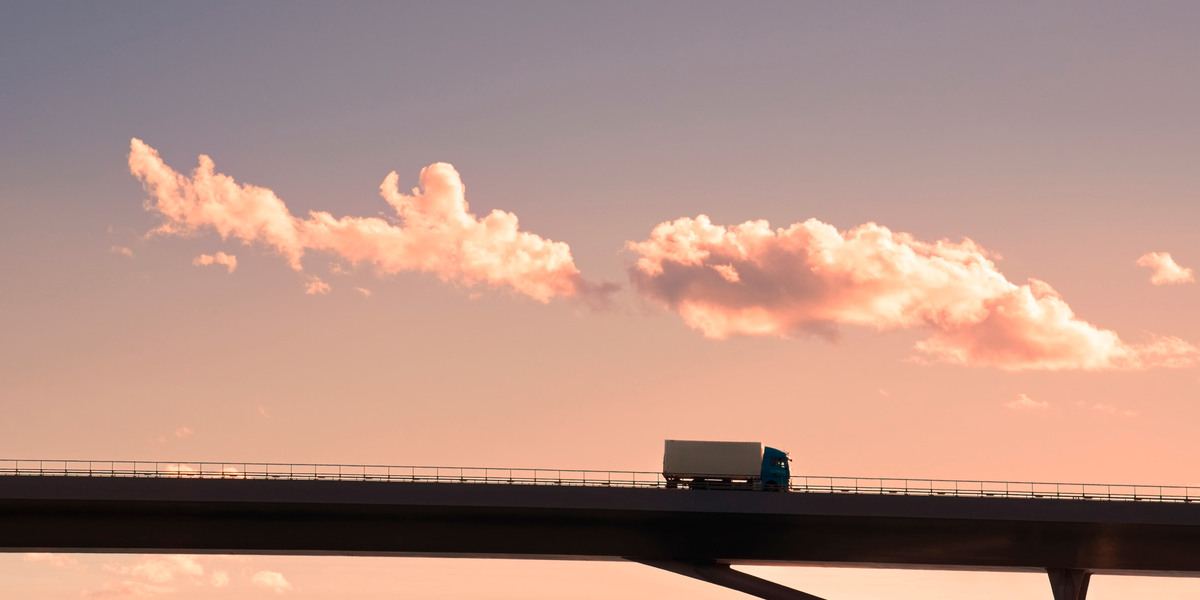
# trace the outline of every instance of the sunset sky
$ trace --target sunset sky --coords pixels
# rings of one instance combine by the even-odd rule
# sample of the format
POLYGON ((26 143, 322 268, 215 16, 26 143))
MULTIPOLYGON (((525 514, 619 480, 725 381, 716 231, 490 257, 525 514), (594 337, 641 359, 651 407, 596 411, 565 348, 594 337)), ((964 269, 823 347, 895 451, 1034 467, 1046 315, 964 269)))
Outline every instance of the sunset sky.
MULTIPOLYGON (((0 385, 0 458, 440 465, 658 471, 666 439, 756 440, 790 452, 794 474, 1200 485, 1200 289, 1191 270, 1200 268, 1200 4, 1182 3, 711 3, 705 2, 505 3, 0 3, 0 385)), ((358 599, 742 598, 747 596, 635 564, 360 558, 41 555, 0 555, 0 595, 5 598, 358 599)), ((801 568, 747 569, 831 600, 1050 597, 1045 575, 801 568)), ((1200 579, 1093 577, 1089 599, 1200 597, 1200 579)))

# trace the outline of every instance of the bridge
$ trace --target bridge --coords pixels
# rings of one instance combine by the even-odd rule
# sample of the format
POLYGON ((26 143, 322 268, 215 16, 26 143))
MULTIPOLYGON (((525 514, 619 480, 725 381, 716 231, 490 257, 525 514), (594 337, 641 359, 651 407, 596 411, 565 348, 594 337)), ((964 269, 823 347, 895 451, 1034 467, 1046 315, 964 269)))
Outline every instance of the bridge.
POLYGON ((646 472, 328 465, 0 460, 0 551, 270 554, 629 560, 707 581, 769 600, 821 600, 814 596, 733 569, 731 565, 806 565, 1047 572, 1054 600, 1084 600, 1091 574, 1186 575, 1200 574, 1200 488, 1187 487, 793 476, 789 492, 669 489, 660 474, 646 472))

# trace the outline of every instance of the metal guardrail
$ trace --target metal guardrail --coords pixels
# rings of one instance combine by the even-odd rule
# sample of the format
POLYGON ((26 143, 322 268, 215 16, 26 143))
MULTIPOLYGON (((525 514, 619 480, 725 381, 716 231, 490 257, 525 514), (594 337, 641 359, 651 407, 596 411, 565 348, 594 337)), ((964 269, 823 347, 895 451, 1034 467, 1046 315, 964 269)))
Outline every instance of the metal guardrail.
MULTIPOLYGON (((42 476, 300 480, 463 483, 641 488, 667 488, 667 482, 658 472, 411 466, 312 464, 110 461, 0 459, 0 476, 42 476)), ((1100 484, 843 477, 821 476, 792 476, 790 488, 791 492, 921 496, 1069 499, 1077 500, 1200 503, 1200 487, 1100 484)), ((713 483, 707 483, 708 489, 716 489, 713 483)))
POLYGON ((666 487, 662 474, 628 471, 607 471, 457 467, 316 464, 173 462, 55 460, 30 460, 0 459, 0 475, 171 478, 304 480, 470 483, 626 487, 666 487))
POLYGON ((991 497, 1006 498, 1034 498, 1115 501, 1174 502, 1184 503, 1200 502, 1200 487, 1143 485, 1023 482, 917 479, 861 478, 804 476, 793 476, 791 482, 792 491, 835 493, 882 494, 918 496, 991 497))

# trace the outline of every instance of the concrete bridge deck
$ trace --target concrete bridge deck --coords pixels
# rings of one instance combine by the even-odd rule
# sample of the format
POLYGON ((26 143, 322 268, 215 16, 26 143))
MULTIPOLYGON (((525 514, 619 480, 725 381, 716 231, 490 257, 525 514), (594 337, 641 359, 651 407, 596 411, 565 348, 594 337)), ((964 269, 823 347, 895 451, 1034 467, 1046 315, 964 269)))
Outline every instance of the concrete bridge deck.
MULTIPOLYGON (((1191 491, 1128 498, 1070 493, 1055 496, 915 493, 820 491, 772 492, 668 489, 654 484, 631 487, 551 482, 496 483, 357 478, 275 477, 199 469, 188 472, 155 471, 159 476, 54 474, 0 474, 0 551, 224 553, 633 560, 756 593, 741 584, 717 581, 730 573, 728 565, 818 565, 1047 571, 1064 591, 1055 598, 1083 598, 1089 573, 1144 574, 1200 574, 1200 502, 1192 502, 1191 491)), ((765 598, 808 598, 774 590, 756 594, 765 598)))

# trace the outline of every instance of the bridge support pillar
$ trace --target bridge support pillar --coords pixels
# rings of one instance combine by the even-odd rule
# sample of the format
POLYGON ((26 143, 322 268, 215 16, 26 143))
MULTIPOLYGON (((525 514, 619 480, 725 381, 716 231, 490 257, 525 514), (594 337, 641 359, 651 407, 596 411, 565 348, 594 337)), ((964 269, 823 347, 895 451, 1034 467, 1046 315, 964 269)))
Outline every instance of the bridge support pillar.
POLYGON ((1085 600, 1091 573, 1085 570, 1077 569, 1064 569, 1048 568, 1047 571, 1055 600, 1085 600))
POLYGON ((683 560, 663 559, 643 559, 629 558, 629 560, 715 584, 767 600, 824 600, 819 597, 732 569, 729 565, 715 562, 691 562, 683 560))

